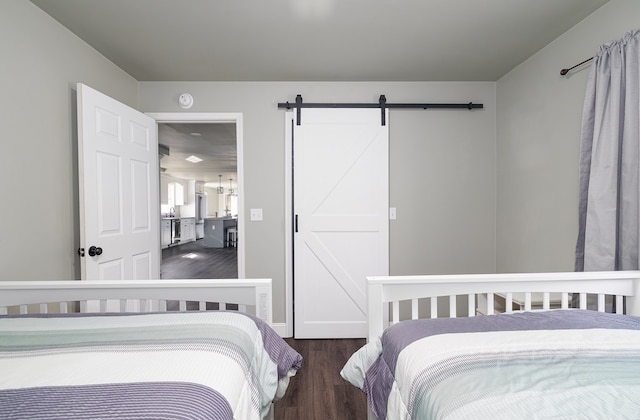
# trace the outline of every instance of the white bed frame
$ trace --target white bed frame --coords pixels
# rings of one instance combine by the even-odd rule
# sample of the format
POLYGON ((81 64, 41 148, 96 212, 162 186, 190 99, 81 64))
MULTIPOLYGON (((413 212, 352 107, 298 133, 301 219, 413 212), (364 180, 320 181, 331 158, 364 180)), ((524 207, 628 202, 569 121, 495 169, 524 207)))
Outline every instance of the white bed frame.
MULTIPOLYGON (((640 316, 640 280, 640 271, 616 271, 614 272, 585 272, 453 275, 382 276, 367 277, 368 321, 368 341, 372 342, 378 338, 386 327, 400 321, 400 310, 401 302, 410 307, 410 319, 431 318, 438 318, 438 298, 448 299, 449 309, 448 317, 474 316, 479 312, 489 315, 495 314, 495 297, 500 296, 504 301, 504 312, 514 312, 514 303, 519 302, 523 303, 525 312, 537 306, 545 311, 557 306, 561 309, 570 307, 570 299, 577 293, 579 297, 579 308, 586 309, 588 298, 597 296, 597 311, 605 311, 605 295, 615 295, 616 312, 621 313, 626 296, 626 314, 640 316), (419 302, 428 298, 430 305, 430 314, 422 314, 419 310, 419 302), (467 296, 467 307, 458 309, 458 296, 467 296)), ((376 419, 368 407, 368 420, 376 419)))
POLYGON ((587 297, 597 295, 597 311, 605 311, 605 295, 615 295, 616 312, 622 313, 623 300, 626 296, 626 314, 640 316, 640 271, 612 271, 604 272, 523 273, 519 274, 436 275, 368 277, 368 340, 372 341, 379 337, 388 325, 400 322, 400 302, 409 301, 411 309, 411 319, 438 317, 437 297, 447 297, 449 305, 449 316, 473 316, 479 311, 488 315, 494 314, 495 295, 499 295, 505 302, 505 312, 513 312, 513 302, 518 301, 524 302, 524 310, 530 310, 534 307, 547 310, 555 307, 552 302, 557 302, 557 308, 569 308, 572 294, 579 294, 579 308, 587 310, 587 297), (430 315, 419 314, 419 299, 430 299, 430 315), (466 311, 457 309, 457 296, 469 296, 466 311))
MULTIPOLYGON (((252 313, 272 326, 272 279, 184 279, 182 280, 131 280, 97 281, 0 281, 0 316, 15 311, 19 314, 41 313, 69 313, 79 301, 80 312, 167 312, 167 301, 179 301, 178 310, 183 311, 187 310, 187 301, 198 302, 198 310, 205 311, 207 302, 219 303, 219 309, 224 310, 229 304, 238 305, 238 311, 252 313)), ((265 420, 274 420, 273 405, 265 420)))
POLYGON ((230 304, 238 305, 239 311, 252 313, 269 324, 272 325, 272 290, 271 279, 184 279, 180 280, 152 280, 76 281, 0 281, 0 315, 17 311, 19 314, 36 313, 66 313, 72 311, 76 302, 80 302, 80 311, 85 312, 167 312, 167 300, 179 301, 179 310, 184 311, 187 307, 186 301, 199 302, 198 306, 199 310, 205 310, 206 302, 220 303, 219 308, 224 309, 230 304))

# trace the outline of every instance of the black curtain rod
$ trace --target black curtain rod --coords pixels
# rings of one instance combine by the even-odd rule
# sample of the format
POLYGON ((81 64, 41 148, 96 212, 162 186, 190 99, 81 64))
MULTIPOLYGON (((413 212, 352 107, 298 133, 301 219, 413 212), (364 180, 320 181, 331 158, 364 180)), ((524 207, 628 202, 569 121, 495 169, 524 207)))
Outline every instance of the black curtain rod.
POLYGON ((562 69, 560 72, 560 75, 566 75, 569 71, 586 63, 594 59, 591 57, 569 68, 562 69))
POLYGON ((381 108, 382 114, 382 125, 386 125, 385 116, 385 109, 390 108, 407 108, 428 109, 432 108, 449 109, 466 109, 470 110, 474 109, 483 108, 483 104, 475 104, 471 102, 467 103, 387 103, 385 95, 380 95, 378 103, 303 103, 301 95, 297 95, 295 103, 286 102, 284 103, 278 103, 278 108, 297 109, 297 125, 300 125, 301 115, 300 109, 305 108, 381 108))

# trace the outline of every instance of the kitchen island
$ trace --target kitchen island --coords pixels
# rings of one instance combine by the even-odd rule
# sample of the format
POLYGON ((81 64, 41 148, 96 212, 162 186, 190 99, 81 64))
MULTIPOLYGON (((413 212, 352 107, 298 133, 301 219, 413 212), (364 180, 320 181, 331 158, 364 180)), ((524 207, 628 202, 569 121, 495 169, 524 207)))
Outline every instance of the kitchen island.
POLYGON ((205 247, 216 248, 223 248, 227 245, 226 241, 227 235, 227 229, 232 228, 237 228, 237 218, 225 217, 223 218, 204 218, 204 241, 205 247))

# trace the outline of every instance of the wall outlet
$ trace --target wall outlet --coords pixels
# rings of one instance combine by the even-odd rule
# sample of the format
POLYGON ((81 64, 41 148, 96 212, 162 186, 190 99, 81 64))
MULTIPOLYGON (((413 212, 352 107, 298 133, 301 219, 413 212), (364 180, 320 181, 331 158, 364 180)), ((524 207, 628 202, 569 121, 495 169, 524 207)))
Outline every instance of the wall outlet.
POLYGON ((262 221, 263 219, 263 212, 261 208, 259 209, 250 209, 250 220, 253 221, 262 221))

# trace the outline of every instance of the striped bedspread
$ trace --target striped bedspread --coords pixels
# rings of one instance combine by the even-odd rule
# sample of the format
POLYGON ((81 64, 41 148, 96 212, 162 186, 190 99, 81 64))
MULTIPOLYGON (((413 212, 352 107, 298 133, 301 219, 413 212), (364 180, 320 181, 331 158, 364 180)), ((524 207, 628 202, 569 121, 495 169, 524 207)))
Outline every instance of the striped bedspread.
POLYGON ((369 406, 378 419, 576 419, 640 419, 640 318, 573 309, 458 318, 405 321, 388 328, 379 341, 368 343, 351 357, 341 372, 343 378, 362 389, 367 395, 369 406))
POLYGON ((262 419, 268 414, 272 401, 282 396, 290 378, 301 366, 302 358, 267 325, 254 317, 235 312, 215 312, 79 316, 52 316, 0 317, 0 419, 262 419))

